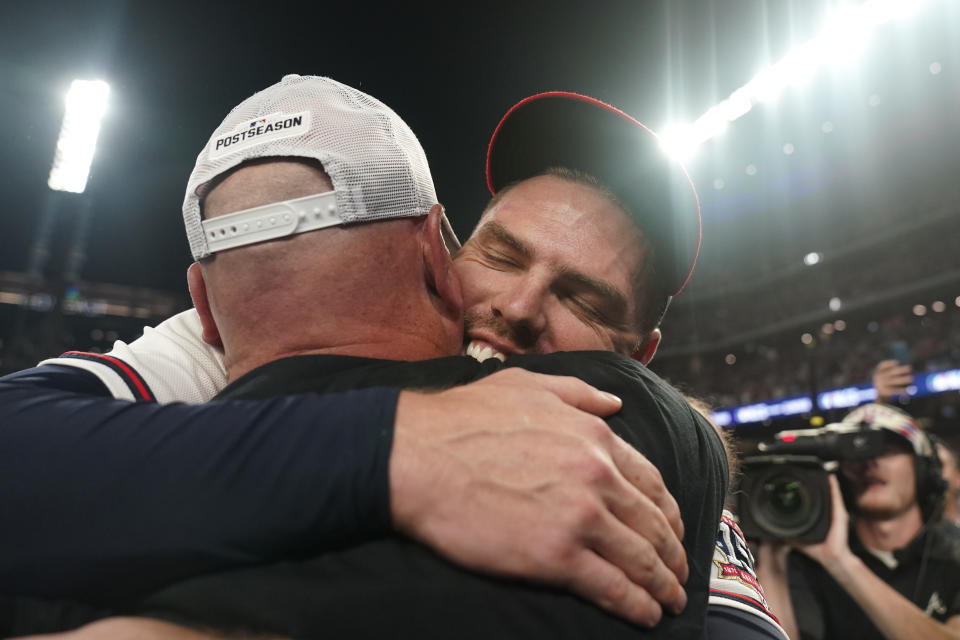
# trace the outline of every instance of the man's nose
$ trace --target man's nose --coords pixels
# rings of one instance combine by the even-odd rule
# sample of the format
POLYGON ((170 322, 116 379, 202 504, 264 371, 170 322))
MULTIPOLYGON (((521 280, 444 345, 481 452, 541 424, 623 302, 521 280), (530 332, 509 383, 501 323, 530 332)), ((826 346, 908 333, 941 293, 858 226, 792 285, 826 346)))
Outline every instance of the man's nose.
POLYGON ((528 347, 533 345, 546 328, 545 306, 549 292, 548 287, 532 278, 523 278, 501 291, 494 301, 493 309, 494 315, 499 315, 507 322, 519 347, 528 347))
POLYGON ((845 475, 849 477, 854 477, 859 476, 876 467, 876 458, 868 458, 864 459, 848 460, 843 462, 841 467, 845 475))

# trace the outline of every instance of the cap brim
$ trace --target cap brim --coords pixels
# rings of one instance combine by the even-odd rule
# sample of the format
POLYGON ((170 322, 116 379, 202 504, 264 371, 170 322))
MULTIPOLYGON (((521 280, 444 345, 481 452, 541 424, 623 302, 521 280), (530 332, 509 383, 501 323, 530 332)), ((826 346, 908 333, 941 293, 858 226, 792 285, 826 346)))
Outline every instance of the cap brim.
POLYGON ((701 245, 701 221, 699 201, 695 188, 682 165, 667 156, 654 133, 638 121, 616 108, 590 97, 568 92, 547 92, 526 98, 508 111, 495 130, 488 149, 486 170, 488 187, 494 194, 507 185, 538 175, 555 166, 583 171, 597 178, 615 193, 653 244, 657 271, 672 296, 680 292, 691 277, 701 245))

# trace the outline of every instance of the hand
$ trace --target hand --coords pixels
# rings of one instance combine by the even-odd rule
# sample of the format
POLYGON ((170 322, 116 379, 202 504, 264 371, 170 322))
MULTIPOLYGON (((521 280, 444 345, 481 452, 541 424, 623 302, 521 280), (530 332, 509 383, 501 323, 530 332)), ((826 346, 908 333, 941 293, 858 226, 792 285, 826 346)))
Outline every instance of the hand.
MULTIPOLYGON (((759 540, 752 545, 756 550, 756 559, 757 563, 756 570, 759 576, 762 573, 772 576, 787 576, 787 563, 788 557, 791 547, 785 542, 773 540, 759 540)), ((761 579, 760 582, 765 585, 768 581, 761 579)))
POLYGON ((662 615, 661 606, 677 613, 687 604, 682 586, 688 574, 679 509, 653 464, 614 434, 600 417, 618 412, 621 402, 575 378, 543 375, 509 368, 469 385, 433 394, 402 392, 398 404, 390 471, 392 512, 396 528, 428 545, 455 563, 483 572, 543 582, 568 589, 607 610, 639 624, 654 625, 662 615))
POLYGON ((845 560, 852 555, 849 546, 848 538, 849 516, 844 504, 837 477, 833 473, 829 477, 831 500, 831 524, 826 539, 820 543, 807 545, 797 545, 795 548, 818 562, 830 571, 838 567, 845 560))
POLYGON ((912 368, 909 364, 901 365, 897 360, 885 360, 878 363, 873 375, 873 385, 877 392, 879 402, 886 402, 893 396, 906 394, 907 387, 913 384, 912 368))
POLYGON ((788 564, 789 544, 780 541, 764 540, 755 543, 757 564, 756 569, 757 578, 762 586, 763 592, 770 610, 778 619, 788 638, 800 638, 798 627, 789 589, 788 564))

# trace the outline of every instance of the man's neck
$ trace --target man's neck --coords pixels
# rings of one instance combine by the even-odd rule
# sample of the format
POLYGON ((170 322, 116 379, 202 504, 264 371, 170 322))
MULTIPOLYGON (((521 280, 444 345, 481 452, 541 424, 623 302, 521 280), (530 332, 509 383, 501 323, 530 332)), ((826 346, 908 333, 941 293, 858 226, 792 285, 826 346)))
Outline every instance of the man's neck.
POLYGON ((250 371, 269 362, 288 357, 304 355, 335 355, 407 361, 416 361, 453 355, 444 351, 440 346, 424 339, 415 340, 401 334, 381 340, 359 341, 313 348, 303 348, 296 346, 275 349, 266 354, 262 349, 252 350, 248 356, 226 361, 227 377, 230 382, 236 380, 250 371))
POLYGON ((958 506, 957 496, 951 494, 947 496, 946 502, 943 514, 943 519, 955 523, 960 522, 960 506, 958 506))
POLYGON ((858 517, 855 522, 855 530, 863 545, 869 549, 890 552, 904 548, 922 530, 923 522, 919 507, 915 504, 901 514, 886 519, 877 519, 865 517, 858 517))

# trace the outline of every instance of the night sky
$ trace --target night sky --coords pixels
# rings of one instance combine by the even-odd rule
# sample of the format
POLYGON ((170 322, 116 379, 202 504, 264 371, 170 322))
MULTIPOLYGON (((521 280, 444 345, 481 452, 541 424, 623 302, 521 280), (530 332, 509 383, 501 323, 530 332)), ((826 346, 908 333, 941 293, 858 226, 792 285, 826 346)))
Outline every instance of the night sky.
MULTIPOLYGON (((184 187, 197 153, 231 106, 289 73, 327 75, 368 92, 392 106, 416 131, 430 159, 438 194, 463 239, 486 200, 482 165, 487 141, 502 113, 523 97, 544 90, 573 90, 611 102, 656 129, 672 122, 691 121, 796 45, 813 36, 833 3, 816 0, 662 0, 419 4, 415 3, 153 2, 85 0, 69 2, 9 2, 0 17, 0 182, 0 270, 24 271, 40 211, 52 201, 46 182, 63 111, 63 97, 72 78, 103 78, 113 89, 86 195, 93 212, 84 279, 183 291, 190 258, 179 217, 184 187)), ((730 256, 758 252, 787 262, 837 239, 830 226, 843 216, 868 217, 877 206, 910 208, 955 194, 960 151, 960 2, 930 0, 929 6, 909 20, 880 27, 856 60, 827 70, 733 123, 723 136, 705 144, 689 167, 703 199, 705 241, 701 269, 721 269, 730 256), (830 135, 821 132, 824 120, 835 126, 830 135), (759 170, 751 177, 744 168, 751 163, 759 170)), ((58 199, 64 221, 79 209, 79 196, 58 199)))

